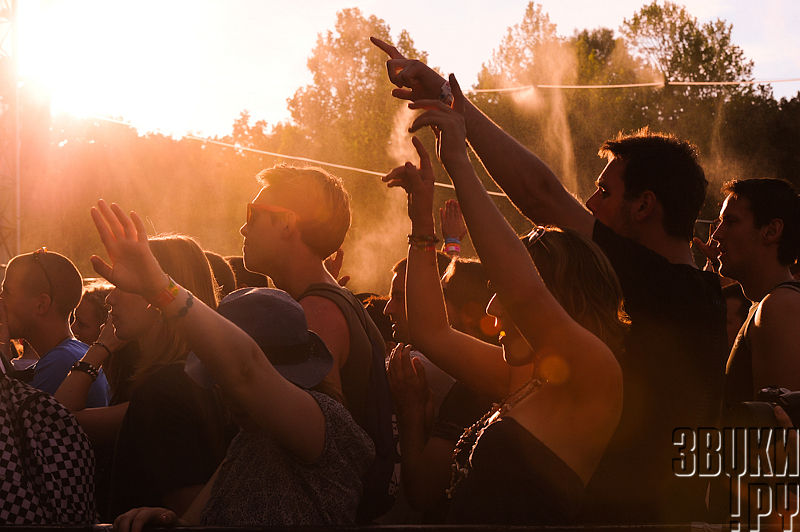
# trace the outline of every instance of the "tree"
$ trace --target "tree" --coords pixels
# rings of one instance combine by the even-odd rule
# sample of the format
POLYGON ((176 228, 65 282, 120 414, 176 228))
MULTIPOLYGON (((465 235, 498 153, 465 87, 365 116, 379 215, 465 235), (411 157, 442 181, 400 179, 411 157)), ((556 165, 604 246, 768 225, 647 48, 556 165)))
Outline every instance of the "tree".
MULTIPOLYGON (((661 4, 655 0, 651 4, 644 6, 629 19, 625 19, 620 29, 631 50, 659 72, 666 81, 735 81, 752 79, 753 62, 745 57, 743 50, 732 42, 731 35, 732 25, 720 19, 701 24, 681 6, 666 0, 661 4)), ((692 90, 694 97, 716 97, 737 92, 750 92, 750 85, 729 87, 706 87, 692 90)))
MULTIPOLYGON (((335 29, 319 36, 307 65, 313 76, 312 84, 300 88, 288 102, 292 120, 305 140, 305 152, 330 161, 377 170, 387 169, 393 164, 386 153, 393 125, 393 117, 403 105, 389 96, 392 86, 385 73, 385 55, 368 41, 371 35, 392 42, 389 28, 383 20, 374 16, 364 17, 359 9, 353 8, 338 12, 335 29)), ((396 43, 397 48, 407 56, 427 60, 427 55, 415 49, 408 32, 401 31, 396 43)))

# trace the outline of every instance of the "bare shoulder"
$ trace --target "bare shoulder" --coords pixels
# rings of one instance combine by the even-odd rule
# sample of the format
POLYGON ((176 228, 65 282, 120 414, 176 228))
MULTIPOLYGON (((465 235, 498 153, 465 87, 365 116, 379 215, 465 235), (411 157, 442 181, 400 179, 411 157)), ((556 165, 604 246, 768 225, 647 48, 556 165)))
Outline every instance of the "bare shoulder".
POLYGON ((341 322, 346 325, 344 316, 339 308, 334 302, 327 298, 319 296, 311 295, 302 298, 299 302, 303 308, 309 323, 314 319, 334 319, 338 318, 341 322))
POLYGON ((798 317, 800 314, 800 292, 787 288, 778 288, 768 295, 759 303, 755 318, 755 324, 757 328, 790 327, 796 330, 798 317))
POLYGON ((776 385, 800 391, 800 357, 797 357, 797 347, 800 343, 800 329, 797 325, 800 314, 800 293, 794 290, 780 288, 772 292, 759 303, 754 319, 755 327, 752 336, 751 346, 753 351, 753 376, 756 389, 776 385))

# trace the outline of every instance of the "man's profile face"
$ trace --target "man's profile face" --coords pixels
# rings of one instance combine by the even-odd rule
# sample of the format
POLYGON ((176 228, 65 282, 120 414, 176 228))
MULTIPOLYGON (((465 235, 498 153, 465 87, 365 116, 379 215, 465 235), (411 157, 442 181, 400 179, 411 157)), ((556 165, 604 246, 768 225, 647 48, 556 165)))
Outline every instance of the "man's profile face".
POLYGON ((12 262, 7 269, 2 284, 2 291, 0 295, 6 308, 10 338, 24 338, 26 334, 26 325, 35 314, 36 304, 36 298, 31 296, 24 290, 23 279, 25 272, 24 267, 16 263, 12 262))
POLYGON ((756 227, 754 217, 749 202, 746 198, 740 198, 731 194, 726 197, 720 212, 719 224, 711 236, 719 245, 720 274, 738 280, 748 271, 748 262, 760 254, 760 229, 756 227))
POLYGON ((625 185, 622 177, 625 170, 626 163, 618 158, 612 158, 596 180, 596 191, 586 202, 586 206, 592 213, 595 218, 621 236, 632 237, 632 222, 630 213, 631 203, 625 199, 625 185))
POLYGON ((408 327, 405 303, 405 269, 395 273, 393 277, 388 301, 382 313, 387 316, 392 323, 392 335, 394 340, 399 342, 408 343, 409 339, 408 327))
POLYGON ((278 236, 277 229, 270 212, 258 208, 272 206, 269 186, 264 186, 252 201, 255 207, 251 211, 251 217, 240 229, 240 233, 244 236, 243 249, 242 247, 245 268, 251 271, 269 275, 269 266, 271 257, 280 252, 280 240, 278 236))

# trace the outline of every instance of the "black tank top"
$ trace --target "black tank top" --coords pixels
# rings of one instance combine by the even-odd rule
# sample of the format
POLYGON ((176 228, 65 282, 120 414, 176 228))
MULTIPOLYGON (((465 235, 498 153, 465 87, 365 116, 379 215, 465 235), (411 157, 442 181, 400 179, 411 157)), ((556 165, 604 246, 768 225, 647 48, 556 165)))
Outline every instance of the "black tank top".
MULTIPOLYGON (((756 399, 757 390, 755 388, 753 377, 752 354, 752 334, 751 329, 759 304, 754 304, 751 308, 745 321, 737 336, 726 365, 725 394, 725 404, 728 408, 745 401, 752 401, 756 399)), ((800 281, 788 281, 779 284, 769 292, 771 293, 780 288, 788 288, 800 293, 800 281)))

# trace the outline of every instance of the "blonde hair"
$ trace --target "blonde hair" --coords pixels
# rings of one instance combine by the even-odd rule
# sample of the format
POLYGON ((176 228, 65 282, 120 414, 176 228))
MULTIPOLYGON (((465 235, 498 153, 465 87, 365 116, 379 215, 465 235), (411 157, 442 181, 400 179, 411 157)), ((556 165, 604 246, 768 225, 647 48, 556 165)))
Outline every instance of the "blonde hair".
MULTIPOLYGON (((159 235, 150 239, 149 244, 151 251, 158 261, 162 269, 180 285, 210 307, 217 309, 219 289, 214 279, 206 256, 196 241, 185 235, 171 234, 169 235, 159 235)), ((170 322, 163 320, 154 343, 156 348, 150 352, 140 354, 131 380, 135 383, 140 382, 141 377, 162 366, 185 359, 189 349, 185 341, 170 322)))
POLYGON ((630 322, 623 306, 623 297, 618 278, 609 260, 596 244, 584 236, 572 230, 549 226, 540 239, 531 245, 526 242, 526 246, 545 284, 556 299, 572 318, 604 342, 618 356, 623 350, 625 333, 630 322))
POLYGON ((320 168, 313 167, 301 168, 284 165, 279 165, 261 172, 256 176, 261 184, 269 187, 270 197, 278 205, 292 210, 298 215, 298 225, 303 242, 318 256, 324 260, 341 247, 351 223, 350 198, 339 178, 320 168))

